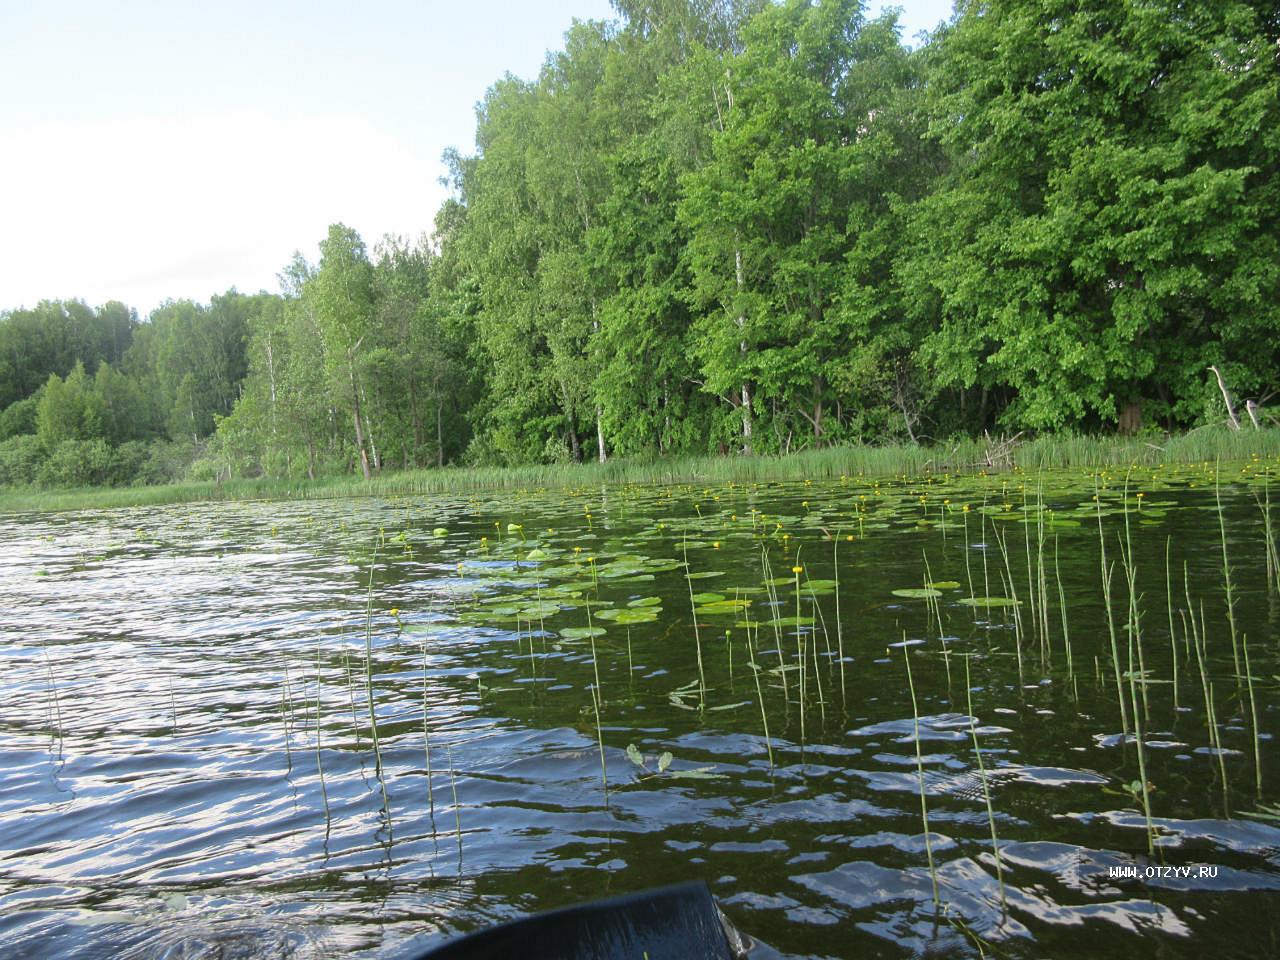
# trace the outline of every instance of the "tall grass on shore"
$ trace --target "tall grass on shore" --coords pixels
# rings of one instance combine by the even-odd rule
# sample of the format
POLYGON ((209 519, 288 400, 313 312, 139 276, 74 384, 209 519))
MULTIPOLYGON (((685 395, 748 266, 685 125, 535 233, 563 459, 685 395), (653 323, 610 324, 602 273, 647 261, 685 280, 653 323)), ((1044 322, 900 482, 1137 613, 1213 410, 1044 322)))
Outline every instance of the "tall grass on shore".
POLYGON ((711 456, 664 459, 612 459, 605 463, 566 464, 387 471, 366 482, 351 475, 308 480, 258 478, 133 487, 60 489, 0 488, 0 512, 50 511, 148 506, 179 502, 312 499, 370 496, 420 495, 494 489, 518 490, 598 486, 602 484, 750 483, 854 476, 893 477, 1020 470, 1146 466, 1175 463, 1242 462, 1257 456, 1269 459, 1280 457, 1280 428, 1241 432, 1208 426, 1167 439, 1151 440, 1118 437, 1048 436, 1014 443, 965 438, 931 445, 842 445, 781 456, 711 456))

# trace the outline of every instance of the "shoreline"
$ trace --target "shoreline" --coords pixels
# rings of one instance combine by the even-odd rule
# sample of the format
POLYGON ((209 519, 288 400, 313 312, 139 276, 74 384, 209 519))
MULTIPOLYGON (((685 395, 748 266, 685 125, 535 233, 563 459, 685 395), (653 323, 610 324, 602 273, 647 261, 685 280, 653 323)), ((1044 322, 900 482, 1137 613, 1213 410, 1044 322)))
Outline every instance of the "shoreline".
POLYGON ((1000 473, 1031 469, 1090 469, 1168 464, 1230 463, 1280 459, 1280 428, 1232 431, 1215 425, 1168 437, 1046 436, 1028 440, 1015 438, 965 439, 926 446, 904 444, 888 446, 846 445, 798 452, 783 456, 714 456, 504 467, 451 467, 383 472, 367 482, 352 474, 304 480, 260 478, 144 486, 45 489, 28 487, 0 489, 0 514, 107 509, 195 502, 326 499, 350 497, 415 496, 473 492, 578 487, 604 484, 741 483, 839 479, 845 477, 907 478, 944 474, 1000 473))

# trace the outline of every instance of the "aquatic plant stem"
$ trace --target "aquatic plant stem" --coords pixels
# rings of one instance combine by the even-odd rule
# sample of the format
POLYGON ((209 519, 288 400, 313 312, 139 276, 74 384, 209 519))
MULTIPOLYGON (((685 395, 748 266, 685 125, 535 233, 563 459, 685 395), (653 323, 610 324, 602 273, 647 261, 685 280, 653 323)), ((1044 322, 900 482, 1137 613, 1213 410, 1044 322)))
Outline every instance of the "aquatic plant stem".
POLYGON ((317 643, 316 658, 316 692, 315 709, 316 713, 315 726, 316 761, 326 822, 326 826, 330 823, 331 818, 324 772, 323 767, 321 733, 321 695, 322 685, 321 652, 320 647, 317 643))
POLYGON ((1054 539, 1054 567, 1059 599, 1059 603, 1068 676, 1068 680, 1072 686, 1073 696, 1076 692, 1076 684, 1072 646, 1071 645, 1066 603, 1059 562, 1059 548, 1058 537, 1055 532, 1054 539))
MULTIPOLYGON (((47 642, 41 646, 46 667, 51 700, 54 710, 53 719, 56 725, 55 731, 59 744, 59 752, 61 753, 64 736, 63 725, 60 703, 51 660, 48 651, 47 642)), ((174 725, 176 731, 176 721, 174 725)))
POLYGON ((1241 639, 1252 725, 1255 766, 1255 784, 1258 797, 1262 796, 1262 761, 1260 745, 1261 737, 1259 726, 1257 704, 1254 689, 1254 680, 1251 667, 1247 643, 1247 635, 1242 634, 1241 639))
POLYGON ((968 716, 970 720, 970 728, 975 758, 979 771, 986 808, 1000 894, 1002 911, 1007 914, 1007 904, 1005 886, 1003 878, 1003 865, 998 840, 993 805, 990 792, 988 779, 980 747, 972 698, 972 684, 970 672, 970 657, 965 655, 965 678, 968 716))
POLYGON ((463 848, 462 832, 460 820, 460 808, 457 794, 455 769, 453 761, 451 744, 446 740, 446 752, 449 771, 453 810, 455 815, 455 826, 458 854, 459 873, 461 873, 462 866, 463 848))
POLYGON ((423 707, 423 727, 425 764, 430 817, 434 837, 436 833, 436 825, 434 799, 429 713, 428 678, 428 656, 426 640, 424 639, 422 645, 423 667, 423 683, 422 687, 423 707))
POLYGON ((1235 600, 1231 575, 1225 526, 1225 515, 1222 507, 1219 477, 1219 464, 1215 462, 1214 482, 1216 510, 1219 522, 1222 553, 1222 562, 1223 580, 1226 598, 1226 609, 1230 632, 1234 667, 1237 678, 1241 673, 1240 657, 1238 646, 1237 627, 1234 610, 1235 600))
POLYGON ((837 636, 837 652, 838 658, 842 708, 847 708, 844 652, 840 600, 839 564, 838 549, 840 538, 840 530, 837 528, 836 535, 833 539, 833 578, 835 582, 835 594, 834 598, 837 636))
POLYGON ((608 804, 609 794, 606 761, 601 718, 601 699, 602 695, 598 665, 598 660, 594 632, 592 628, 590 610, 589 605, 587 609, 588 625, 588 632, 590 640, 594 678, 594 685, 592 689, 592 699, 596 725, 598 745, 601 767, 602 783, 606 806, 608 804))
POLYGON ((1171 554, 1172 536, 1167 536, 1166 541, 1166 601, 1168 617, 1168 625, 1171 659, 1173 704, 1175 712, 1179 709, 1179 692, 1178 653, 1176 647, 1176 635, 1173 616, 1174 606, 1172 596, 1171 554))
POLYGON ((1118 651, 1118 641, 1113 608, 1111 587, 1114 568, 1107 563, 1105 532, 1103 527, 1100 495, 1095 484, 1095 501, 1097 505, 1097 514, 1099 535, 1101 578, 1104 606, 1107 622, 1117 699, 1121 713, 1122 735, 1127 737, 1129 730, 1128 712, 1124 694, 1121 668, 1118 651))
POLYGON ((920 739, 919 709, 910 666, 909 653, 904 632, 903 639, 904 643, 902 647, 913 711, 913 737, 915 745, 920 800, 925 849, 935 905, 940 909, 941 904, 935 864, 933 855, 928 818, 922 750, 920 739))
POLYGON ((373 689, 372 620, 374 571, 376 567, 377 545, 375 545, 370 564, 366 602, 365 644, 366 690, 368 709, 371 726, 371 738, 375 761, 375 771, 381 792, 383 811, 387 818, 388 830, 391 829, 389 799, 382 762, 373 689))
POLYGON ((682 543, 685 576, 691 607, 699 680, 700 709, 705 710, 706 687, 705 674, 697 612, 693 593, 691 573, 688 560, 687 549, 687 526, 683 532, 682 543))

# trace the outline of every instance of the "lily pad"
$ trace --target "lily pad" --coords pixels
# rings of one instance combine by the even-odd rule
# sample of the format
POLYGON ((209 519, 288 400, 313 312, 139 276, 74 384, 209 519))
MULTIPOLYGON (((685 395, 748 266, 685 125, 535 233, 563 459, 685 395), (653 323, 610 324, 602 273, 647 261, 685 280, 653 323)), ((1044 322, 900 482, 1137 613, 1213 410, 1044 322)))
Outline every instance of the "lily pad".
POLYGON ((1016 606, 1021 604, 1021 602, 1008 597, 969 597, 958 600, 959 604, 975 607, 991 608, 1016 606))
POLYGON ((603 635, 607 632, 601 627, 592 626, 590 627, 568 627, 560 629, 559 633, 562 638, 571 640, 586 639, 603 635))
POLYGON ((929 587, 922 588, 905 588, 895 589, 891 591, 892 595, 903 598, 912 599, 927 599, 936 598, 942 596, 942 591, 929 587))
POLYGON ((624 625, 638 624, 656 621, 661 608, 650 607, 633 609, 627 608, 622 609, 616 608, 602 610, 597 613, 596 617, 603 620, 615 622, 624 625))
POLYGON ((561 608, 557 603, 551 602, 544 602, 527 605, 521 608, 520 613, 525 619, 538 619, 553 616, 561 612, 561 608))
POLYGON ((711 615, 736 613, 750 604, 748 600, 730 600, 726 599, 696 606, 695 613, 711 615))

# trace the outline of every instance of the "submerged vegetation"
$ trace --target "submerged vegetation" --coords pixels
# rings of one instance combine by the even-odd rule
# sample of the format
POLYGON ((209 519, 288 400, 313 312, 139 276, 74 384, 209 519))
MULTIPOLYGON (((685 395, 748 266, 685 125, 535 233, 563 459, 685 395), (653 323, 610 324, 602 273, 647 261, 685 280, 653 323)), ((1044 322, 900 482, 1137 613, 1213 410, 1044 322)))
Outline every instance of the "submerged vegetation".
MULTIPOLYGON (((0 315, 0 486, 52 488, 135 483, 269 481, 269 489, 355 474, 375 484, 395 470, 677 459, 738 452, 771 455, 862 445, 924 444, 918 456, 900 448, 868 471, 919 473, 977 437, 1125 433, 1163 447, 1165 435, 1216 423, 1253 433, 1275 421, 1265 405, 1280 387, 1280 64, 1275 4, 1238 0, 1219 3, 961 2, 953 18, 913 49, 903 44, 892 13, 870 20, 857 0, 617 0, 617 21, 575 23, 535 79, 500 78, 479 106, 474 153, 448 153, 451 196, 439 212, 433 237, 414 243, 387 237, 370 252, 356 231, 336 223, 321 243, 318 264, 297 256, 282 272, 282 293, 166 303, 142 323, 126 305, 50 302, 0 315)), ((411 474, 389 485, 428 491, 438 482, 411 474)), ((721 475, 768 476, 776 468, 733 466, 721 475)), ((1069 449, 1046 463, 1084 461, 1069 449)))

